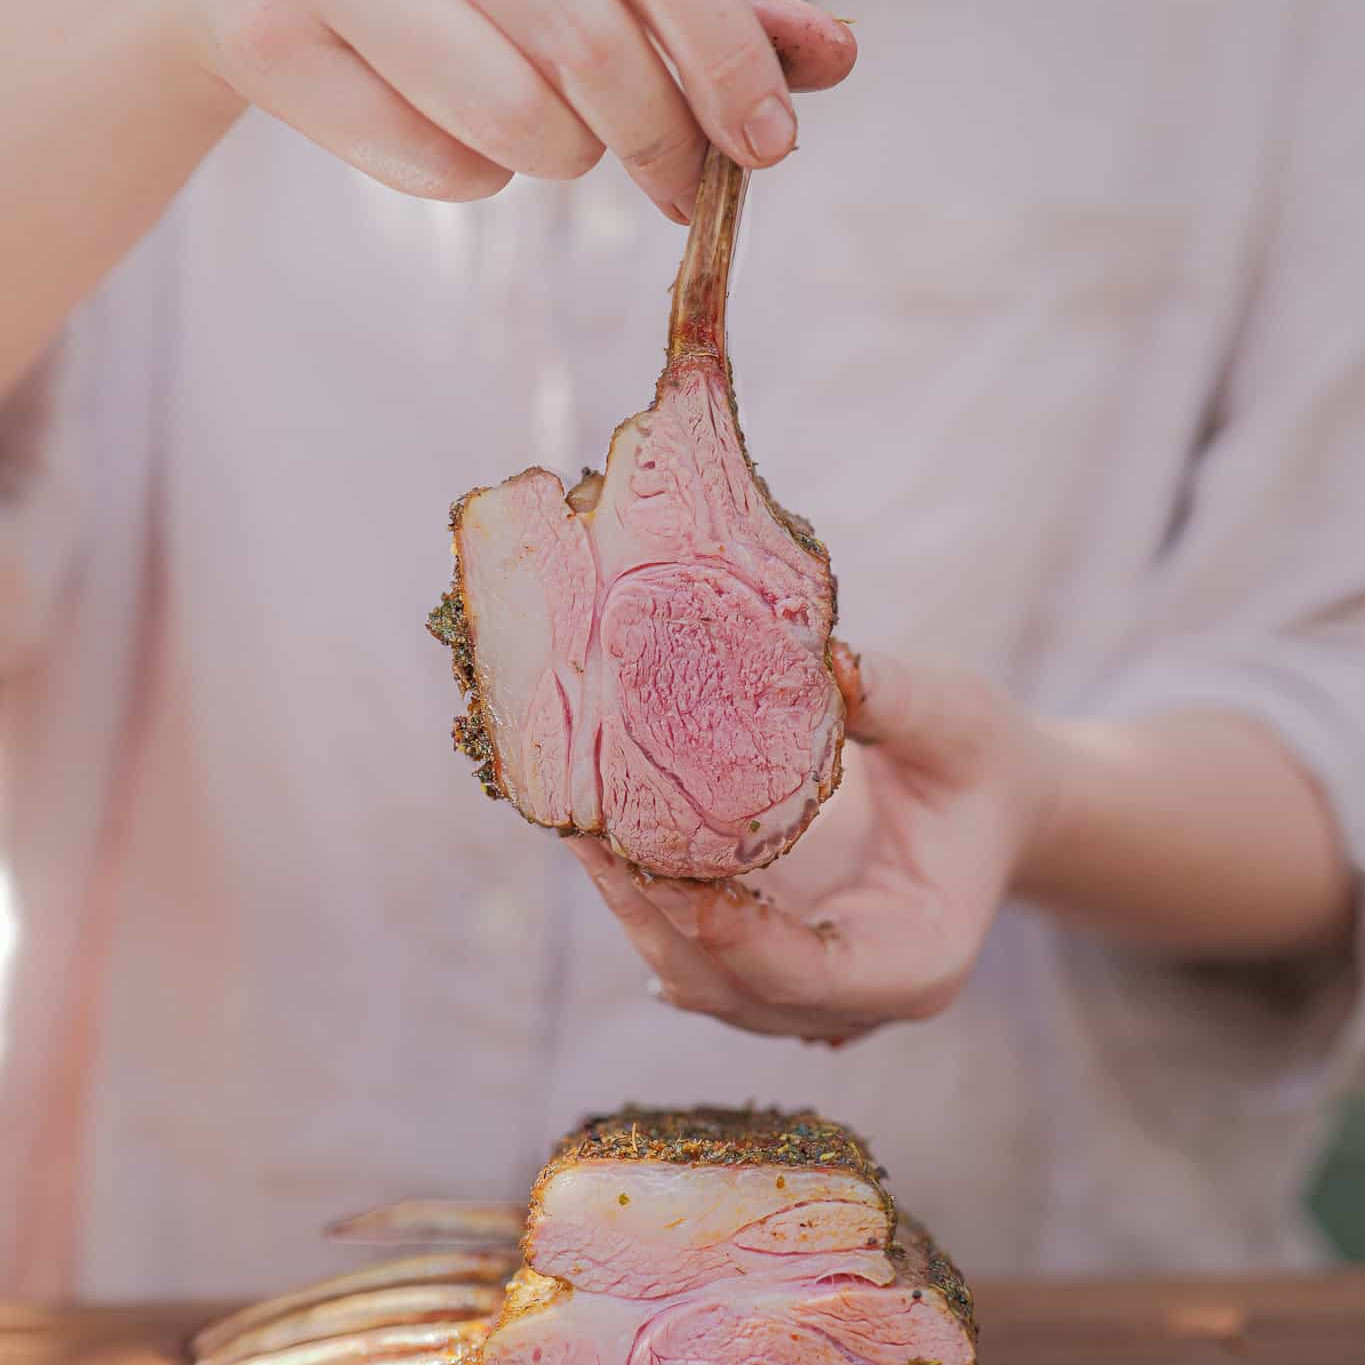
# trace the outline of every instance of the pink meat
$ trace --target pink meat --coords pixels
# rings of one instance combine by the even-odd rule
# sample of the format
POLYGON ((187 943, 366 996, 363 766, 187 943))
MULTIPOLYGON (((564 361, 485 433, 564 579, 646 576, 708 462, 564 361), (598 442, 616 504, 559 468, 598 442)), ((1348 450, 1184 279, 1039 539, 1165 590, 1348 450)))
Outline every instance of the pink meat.
POLYGON ((503 1312, 485 1343, 482 1365, 908 1365, 914 1362, 974 1365, 976 1335, 969 1296, 956 1272, 923 1232, 909 1229, 897 1244, 895 1215, 877 1169, 853 1134, 810 1113, 710 1110, 675 1113, 634 1110, 593 1120, 568 1138, 536 1184, 523 1247, 527 1264, 511 1284, 503 1312))
POLYGON ((743 182, 736 167, 713 157, 677 289, 670 360, 651 408, 617 428, 603 475, 593 475, 570 494, 550 471, 533 468, 495 487, 471 492, 454 510, 456 584, 433 626, 456 650, 456 673, 473 694, 470 715, 456 730, 463 747, 485 763, 479 774, 491 793, 508 797, 530 821, 607 836, 620 854, 656 874, 719 879, 769 862, 799 835, 837 783, 845 711, 828 654, 836 601, 827 554, 803 525, 775 505, 744 451, 722 342, 725 282, 743 182))
POLYGON ((581 1289, 630 1298, 658 1298, 736 1275, 760 1275, 774 1281, 852 1274, 876 1283, 888 1283, 892 1274, 885 1252, 892 1231, 885 1201, 868 1182, 845 1172, 821 1169, 780 1171, 758 1166, 704 1166, 682 1169, 661 1161, 621 1160, 578 1164, 557 1172, 541 1185, 524 1243, 527 1260, 540 1273, 568 1281, 581 1289))
POLYGON ((632 1300, 561 1285, 532 1308, 506 1315, 485 1344, 483 1365, 723 1365, 904 1365, 913 1361, 936 1361, 943 1365, 974 1365, 974 1334, 921 1268, 906 1268, 889 1284, 880 1285, 849 1276, 811 1277, 775 1284, 760 1276, 740 1276, 658 1300, 632 1300))

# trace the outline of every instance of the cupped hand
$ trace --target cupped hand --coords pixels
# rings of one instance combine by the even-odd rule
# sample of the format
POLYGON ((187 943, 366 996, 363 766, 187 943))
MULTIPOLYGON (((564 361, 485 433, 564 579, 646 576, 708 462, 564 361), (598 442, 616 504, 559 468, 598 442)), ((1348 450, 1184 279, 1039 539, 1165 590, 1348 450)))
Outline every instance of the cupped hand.
POLYGON ((461 0, 157 0, 187 40, 196 60, 238 93, 374 178, 413 195, 452 200, 474 200, 498 192, 515 173, 569 179, 587 172, 609 148, 662 210, 679 222, 690 218, 707 138, 749 168, 780 161, 795 145, 796 124, 789 92, 835 85, 851 69, 857 49, 848 28, 804 0, 461 0))
POLYGON ((568 841, 656 977, 661 998, 681 1009, 704 1013, 751 1031, 836 1042, 853 1038, 889 1021, 926 1017, 945 1007, 970 971, 995 913, 1027 858, 1031 842, 1047 820, 1055 784, 1049 743, 1030 717, 974 674, 934 663, 911 667, 881 656, 865 658, 847 687, 850 731, 866 744, 847 748, 844 786, 789 855, 763 872, 720 885, 649 878, 634 871, 596 839, 568 841))

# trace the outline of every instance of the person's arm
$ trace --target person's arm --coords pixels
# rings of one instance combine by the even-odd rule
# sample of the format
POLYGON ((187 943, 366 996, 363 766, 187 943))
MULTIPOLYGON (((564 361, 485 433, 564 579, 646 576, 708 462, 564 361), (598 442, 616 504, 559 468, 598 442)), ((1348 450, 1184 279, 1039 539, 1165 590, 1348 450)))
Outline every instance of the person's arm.
POLYGON ((0 8, 0 186, 4 186, 0 233, 0 397, 10 392, 44 348, 69 312, 159 216, 182 183, 242 109, 240 96, 184 58, 146 0, 112 4, 99 0, 45 0, 0 8))
POLYGON ((689 216, 708 136, 748 167, 772 165, 792 148, 797 130, 789 90, 822 88, 840 81, 853 65, 857 47, 846 27, 803 0, 721 0, 701 7, 690 0, 595 0, 485 0, 481 7, 457 0, 222 0, 32 0, 0 6, 0 370, 0 400, 30 366, 71 309, 149 226, 249 100, 366 173, 400 191, 438 199, 471 200, 498 192, 516 172, 559 179, 582 175, 609 148, 662 210, 681 223, 689 216), (661 46, 678 72, 680 86, 659 52, 661 46))
MULTIPOLYGON (((1338 3, 1305 14, 1303 41, 1288 48, 1282 145, 1266 152, 1276 171, 1262 255, 1214 406, 1217 422, 1192 464, 1187 513, 1133 601, 1114 604, 1132 618, 1123 646, 1065 719, 1033 718, 972 675, 920 661, 867 660, 867 705, 853 730, 881 743, 853 755, 844 788, 790 854, 767 872, 777 908, 674 883, 637 884, 606 852, 584 840, 571 841, 671 999, 755 1030, 832 1038, 944 1008, 971 968, 998 907, 1013 896, 1033 900, 1044 913, 1095 934, 1068 942, 1067 962, 1113 960, 1117 943, 1143 944, 1144 983, 1193 979, 1188 962, 1269 962, 1336 969, 1323 1003, 1359 1002, 1363 940, 1349 938, 1365 855, 1365 377, 1365 199, 1359 191, 1365 100, 1359 76, 1365 8, 1338 3)), ((1327 1032, 1351 1048, 1352 1030, 1309 1031, 1305 1047, 1322 1053, 1327 1032)), ((1171 1023, 1197 1031, 1208 1019, 1195 1012, 1171 1023)), ((1271 1031, 1292 1032, 1292 1020, 1277 1014, 1271 1031)), ((1215 973, 1251 982, 1266 972, 1215 973)), ((1263 1057, 1267 1085, 1281 1074, 1263 1057)), ((1089 998, 1113 1002, 1097 982, 1089 998)))
MULTIPOLYGON (((1339 936, 1351 921, 1354 879, 1337 820, 1317 783, 1279 735, 1235 705, 1162 706, 1151 714, 1122 719, 1040 719, 964 671, 873 656, 864 662, 863 700, 856 713, 857 733, 874 743, 896 777, 934 803, 972 794, 1000 806, 1000 821, 1010 830, 1002 882, 1008 895, 1032 901, 1089 928, 1172 955, 1197 958, 1253 958, 1312 949, 1339 936)), ((915 838, 913 818, 905 819, 905 838, 915 838)))
POLYGON ((1303 767, 1269 726, 1231 706, 1112 721, 1041 722, 967 670, 871 655, 850 687, 850 727, 869 747, 851 758, 846 788, 788 856, 757 877, 765 898, 688 883, 641 879, 592 839, 569 841, 673 1003, 761 1032, 844 1039, 890 1020, 925 1017, 945 1007, 970 971, 992 920, 1005 900, 1022 895, 1080 925, 1181 961, 1247 961, 1306 953, 1344 941, 1353 914, 1351 869, 1333 814, 1303 767))
POLYGON ((1188 956, 1245 958, 1307 951, 1343 938, 1350 923, 1353 898, 1352 874, 1336 822, 1315 781, 1279 738, 1261 722, 1231 710, 1199 709, 1122 722, 1076 721, 1044 726, 1056 776, 1054 803, 1040 822, 1015 876, 1015 890, 1064 916, 1132 942, 1188 956))

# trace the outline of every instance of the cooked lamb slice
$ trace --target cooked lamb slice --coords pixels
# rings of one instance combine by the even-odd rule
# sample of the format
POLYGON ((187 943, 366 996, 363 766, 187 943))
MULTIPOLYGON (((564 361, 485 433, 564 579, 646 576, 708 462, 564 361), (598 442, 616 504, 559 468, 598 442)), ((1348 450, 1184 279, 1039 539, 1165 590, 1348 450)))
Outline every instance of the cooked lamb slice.
POLYGON ((453 648, 455 676, 469 696, 468 714, 456 722, 456 743, 481 764, 477 774, 490 795, 508 797, 527 819, 544 826, 605 835, 619 854, 657 875, 715 879, 753 869, 787 850, 837 784, 845 714, 829 651, 836 595, 827 553, 807 524, 778 507, 747 455, 738 422, 725 345, 724 313, 734 238, 746 185, 746 174, 713 148, 708 158, 691 234, 675 288, 668 361, 650 408, 617 428, 603 474, 590 473, 567 495, 557 475, 538 467, 464 497, 452 511, 456 567, 453 587, 432 617, 432 631, 453 648))
POLYGON ((897 1245, 894 1207, 865 1148, 849 1131, 809 1113, 710 1109, 675 1114, 636 1110, 590 1121, 564 1143, 535 1186, 524 1245, 527 1265, 512 1283, 503 1310, 484 1347, 483 1365, 661 1365, 665 1362, 794 1365, 899 1365, 918 1360, 967 1365, 976 1358, 970 1297, 954 1267, 918 1228, 897 1245))
POLYGON ((659 1298, 738 1274, 785 1278, 851 1274, 882 1284, 894 1277, 886 1251, 892 1240, 894 1209, 858 1142, 845 1130, 806 1112, 702 1110, 679 1113, 633 1110, 591 1121, 567 1140, 536 1182, 523 1248, 528 1264, 539 1273, 568 1281, 578 1288, 630 1298, 659 1298))
POLYGON ((909 1362, 974 1365, 976 1330, 960 1280, 927 1242, 891 1252, 897 1273, 888 1285, 843 1275, 774 1282, 766 1277, 741 1276, 661 1300, 634 1300, 585 1291, 527 1269, 512 1282, 502 1315, 483 1346, 482 1365, 753 1365, 905 1365, 909 1362))
MULTIPOLYGON (((371 1267, 243 1311, 199 1333, 193 1345, 202 1365, 612 1365, 974 1365, 976 1332, 971 1297, 952 1263, 919 1227, 898 1221, 881 1172, 855 1134, 808 1111, 698 1109, 679 1113, 629 1109, 590 1121, 564 1141, 535 1184, 523 1242, 524 1259, 493 1317, 491 1281, 512 1268, 503 1252, 445 1253, 371 1267)), ((466 1206, 430 1201, 393 1207, 346 1223, 347 1229, 407 1236, 462 1236, 485 1221, 466 1206)))

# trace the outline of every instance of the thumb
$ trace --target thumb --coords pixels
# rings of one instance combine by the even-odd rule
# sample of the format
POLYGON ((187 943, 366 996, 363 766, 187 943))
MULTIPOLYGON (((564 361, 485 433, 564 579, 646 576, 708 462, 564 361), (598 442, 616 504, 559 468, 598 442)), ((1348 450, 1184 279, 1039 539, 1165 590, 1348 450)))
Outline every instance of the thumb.
POLYGON ((956 665, 928 659, 911 664, 895 656, 878 652, 854 653, 837 641, 832 653, 835 676, 846 703, 848 735, 876 748, 894 761, 911 765, 932 776, 953 780, 967 779, 975 770, 995 731, 1000 701, 983 678, 956 665))
POLYGON ((810 91, 827 89, 839 83, 849 74, 857 58, 857 43, 847 22, 837 19, 805 0, 753 0, 755 13, 772 41, 790 88, 794 91, 810 91))

